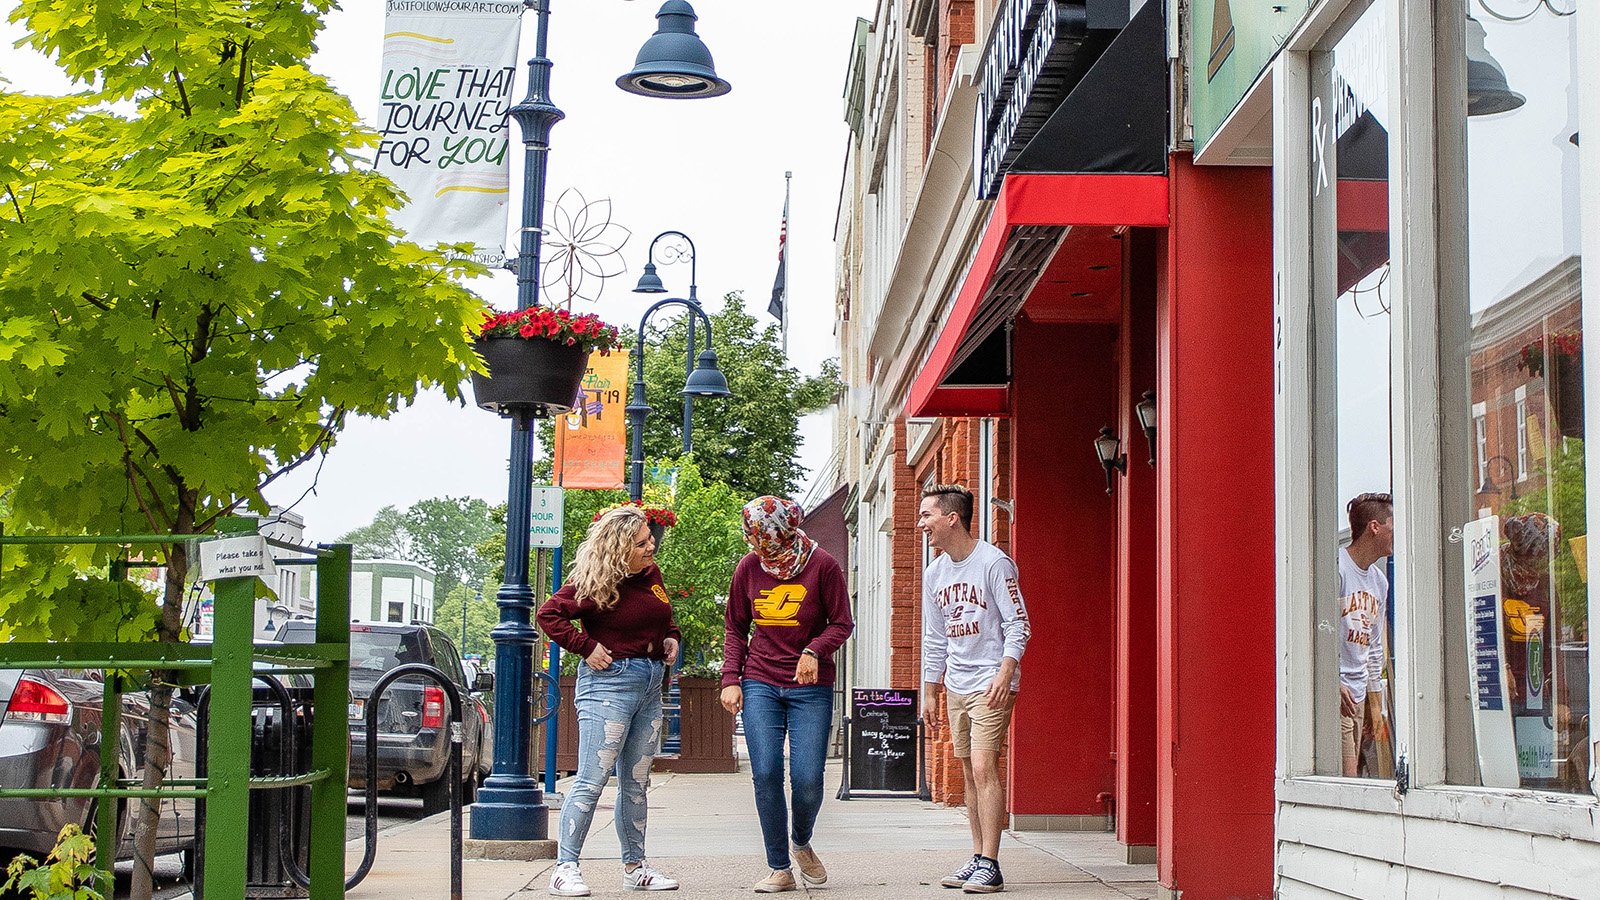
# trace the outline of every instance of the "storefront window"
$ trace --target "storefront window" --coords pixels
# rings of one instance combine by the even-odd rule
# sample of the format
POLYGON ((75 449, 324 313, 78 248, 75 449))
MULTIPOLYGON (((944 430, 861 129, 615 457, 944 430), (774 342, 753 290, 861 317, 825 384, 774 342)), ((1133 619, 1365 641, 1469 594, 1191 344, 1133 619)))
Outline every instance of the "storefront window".
MULTIPOLYGON (((1464 451, 1453 455, 1469 470, 1456 480, 1450 507, 1462 516, 1464 593, 1467 645, 1450 650, 1467 653, 1478 766, 1475 784, 1587 793, 1589 607, 1587 586, 1580 201, 1585 191, 1600 190, 1580 177, 1578 47, 1573 3, 1566 0, 1466 0, 1466 141, 1466 312, 1446 334, 1445 365, 1466 365, 1465 397, 1449 397, 1456 409, 1470 408, 1470 433, 1459 435, 1464 451)), ((1451 781, 1468 781, 1452 770, 1451 781)))
POLYGON ((1391 496, 1390 256, 1388 168, 1389 97, 1384 2, 1353 11, 1325 48, 1312 54, 1311 128, 1312 254, 1317 357, 1316 406, 1320 411, 1317 446, 1335 448, 1317 459, 1316 541, 1326 588, 1317 611, 1317 770, 1324 774, 1388 779, 1395 774, 1392 599, 1393 507, 1391 496))

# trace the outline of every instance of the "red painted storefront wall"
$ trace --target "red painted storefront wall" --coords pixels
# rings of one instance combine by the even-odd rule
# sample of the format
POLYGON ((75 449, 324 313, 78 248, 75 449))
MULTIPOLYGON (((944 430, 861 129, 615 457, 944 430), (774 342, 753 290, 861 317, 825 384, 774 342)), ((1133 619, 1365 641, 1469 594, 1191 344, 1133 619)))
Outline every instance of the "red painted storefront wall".
POLYGON ((1012 468, 1016 515, 1012 550, 1034 631, 1022 665, 1022 687, 1014 714, 1010 758, 1011 812, 1016 815, 1100 815, 1115 782, 1112 757, 1115 644, 1116 510, 1091 444, 1099 428, 1115 420, 1118 376, 1115 327, 1043 324, 1021 319, 1015 331, 1012 468))
POLYGON ((1184 900, 1272 896, 1275 711, 1274 453, 1273 448, 1272 234, 1270 170, 1263 168, 1195 167, 1186 153, 1173 157, 1170 175, 1172 224, 1163 250, 1157 319, 1160 385, 1158 478, 1159 606, 1158 684, 1159 876, 1162 884, 1181 890, 1184 900))

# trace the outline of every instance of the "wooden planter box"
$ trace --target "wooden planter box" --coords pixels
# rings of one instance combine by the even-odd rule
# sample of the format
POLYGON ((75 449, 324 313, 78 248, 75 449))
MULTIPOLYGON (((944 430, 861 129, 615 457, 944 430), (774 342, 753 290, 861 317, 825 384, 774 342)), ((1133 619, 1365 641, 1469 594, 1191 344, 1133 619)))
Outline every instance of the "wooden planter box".
MULTIPOLYGON (((731 773, 739 770, 734 750, 734 719, 720 705, 720 680, 712 678, 679 678, 682 705, 680 754, 673 756, 656 756, 653 768, 657 771, 684 773, 731 773)), ((577 717, 573 702, 576 676, 564 676, 560 679, 562 702, 557 718, 559 728, 556 767, 558 776, 573 774, 577 768, 577 717)), ((544 730, 536 729, 534 757, 536 770, 542 773, 544 756, 544 730)))
POLYGON ((719 678, 679 678, 681 701, 681 734, 680 753, 675 756, 657 756, 655 770, 681 773, 731 773, 739 770, 734 750, 734 718, 721 706, 719 678))

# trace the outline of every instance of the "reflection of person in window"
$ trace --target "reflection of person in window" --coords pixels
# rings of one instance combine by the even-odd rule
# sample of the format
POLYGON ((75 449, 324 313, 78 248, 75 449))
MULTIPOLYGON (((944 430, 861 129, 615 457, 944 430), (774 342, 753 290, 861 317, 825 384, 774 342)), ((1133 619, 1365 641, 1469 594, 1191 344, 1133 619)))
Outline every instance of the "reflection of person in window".
POLYGON ((1338 552, 1340 631, 1340 699, 1342 772, 1346 776, 1359 775, 1362 741, 1386 726, 1381 689, 1385 655, 1386 608, 1389 585, 1384 559, 1393 552, 1393 507, 1389 493, 1363 493, 1346 504, 1352 538, 1350 545, 1338 552))
POLYGON ((1562 529, 1558 522, 1544 513, 1534 512, 1507 518, 1501 526, 1506 539, 1502 547, 1502 580, 1506 653, 1507 681, 1514 714, 1539 714, 1552 708, 1549 690, 1552 681, 1554 650, 1551 638, 1556 633, 1552 619, 1555 608, 1550 573, 1552 551, 1560 544, 1562 529), (1530 660, 1537 656, 1537 668, 1530 679, 1530 660))
POLYGON ((1507 518, 1501 526, 1506 539, 1502 547, 1502 580, 1507 682, 1513 717, 1544 717, 1553 734, 1553 744, 1549 749, 1555 764, 1550 776, 1556 782, 1538 785, 1580 791, 1587 783, 1586 721, 1573 722, 1565 682, 1556 683, 1555 663, 1560 645, 1556 638, 1563 633, 1558 591, 1551 575, 1555 555, 1564 547, 1562 524, 1544 513, 1534 512, 1507 518))

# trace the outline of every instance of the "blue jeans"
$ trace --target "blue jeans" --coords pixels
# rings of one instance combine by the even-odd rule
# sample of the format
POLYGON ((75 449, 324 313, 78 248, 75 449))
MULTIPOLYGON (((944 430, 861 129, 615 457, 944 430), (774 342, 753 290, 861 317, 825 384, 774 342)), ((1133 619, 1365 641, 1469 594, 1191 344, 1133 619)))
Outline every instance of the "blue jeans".
POLYGON ((575 702, 579 726, 578 771, 560 810, 558 862, 578 862, 598 800, 614 770, 620 783, 614 817, 625 865, 643 862, 650 771, 662 724, 661 692, 664 663, 636 658, 615 660, 606 670, 596 671, 582 664, 576 681, 575 702))
POLYGON ((832 721, 833 688, 823 684, 784 688, 749 679, 742 681, 744 731, 751 762, 756 803, 769 868, 776 870, 790 869, 790 841, 803 848, 810 843, 823 796, 823 776, 829 733, 832 721), (792 825, 784 791, 784 753, 786 736, 788 741, 792 825))

